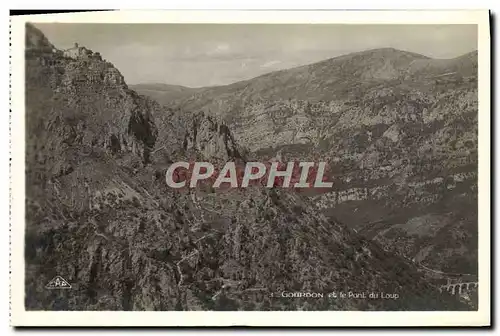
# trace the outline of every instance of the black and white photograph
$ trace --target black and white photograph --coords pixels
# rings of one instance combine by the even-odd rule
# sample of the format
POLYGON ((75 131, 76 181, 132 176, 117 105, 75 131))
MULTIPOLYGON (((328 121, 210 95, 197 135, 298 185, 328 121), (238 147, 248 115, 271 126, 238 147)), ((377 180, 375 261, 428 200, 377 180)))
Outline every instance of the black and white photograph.
POLYGON ((29 16, 19 26, 22 93, 15 97, 24 110, 10 112, 22 120, 24 153, 16 176, 24 181, 21 222, 11 223, 19 229, 17 252, 22 264, 17 266, 22 292, 20 307, 26 312, 234 312, 238 311, 277 312, 301 311, 332 312, 488 312, 489 279, 479 274, 489 274, 489 259, 480 259, 480 250, 489 251, 489 198, 481 198, 481 193, 487 193, 489 173, 489 132, 489 93, 480 83, 482 63, 489 67, 489 50, 481 50, 479 20, 459 22, 393 23, 223 23, 82 21, 56 20, 66 14, 54 14, 51 20, 29 16))

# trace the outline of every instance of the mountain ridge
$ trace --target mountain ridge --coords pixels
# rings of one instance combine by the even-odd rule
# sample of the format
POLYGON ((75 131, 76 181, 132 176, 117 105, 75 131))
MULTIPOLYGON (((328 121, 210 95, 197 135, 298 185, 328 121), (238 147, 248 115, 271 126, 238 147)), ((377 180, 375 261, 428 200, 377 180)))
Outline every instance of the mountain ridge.
MULTIPOLYGON (((170 93, 171 91, 170 86, 175 87, 179 86, 191 90, 201 91, 210 90, 222 90, 229 89, 234 86, 243 86, 252 81, 280 74, 289 71, 296 71, 306 69, 322 64, 332 62, 337 62, 349 58, 359 56, 367 56, 375 54, 392 53, 391 54, 413 56, 417 60, 426 60, 430 62, 443 62, 441 63, 451 62, 472 56, 477 59, 477 50, 473 51, 451 58, 433 58, 420 54, 408 51, 401 50, 394 48, 376 48, 346 54, 330 58, 320 61, 290 68, 273 71, 258 76, 228 84, 222 85, 197 87, 193 88, 165 83, 154 84, 160 87, 164 85, 169 89, 166 97, 161 97, 160 93, 156 94, 155 98, 160 102, 170 103, 169 99, 179 99, 175 95, 170 93)), ((138 84, 131 85, 139 92, 148 95, 147 86, 152 85, 147 83, 138 83, 138 84)), ((161 89, 157 90, 161 92, 161 89)))
POLYGON ((432 267, 456 273, 477 273, 477 50, 451 59, 435 59, 387 48, 347 55, 294 69, 274 72, 228 86, 204 90, 189 97, 167 102, 167 106, 187 111, 203 110, 224 120, 231 129, 237 142, 248 149, 254 160, 264 160, 274 157, 280 152, 286 160, 328 161, 333 173, 334 190, 327 195, 314 196, 318 206, 328 214, 354 225, 355 229, 408 257, 430 263, 432 267), (432 228, 421 237, 405 227, 424 226, 440 226, 438 237, 432 228), (459 241, 455 231, 468 238, 459 241), (385 223, 370 226, 385 217, 385 223), (398 236, 401 243, 394 243, 398 236))
MULTIPOLYGON (((162 104, 187 110, 196 110, 201 108, 210 109, 221 115, 232 114, 231 110, 238 109, 249 100, 253 101, 274 99, 278 97, 282 99, 300 99, 315 102, 329 100, 341 100, 349 93, 353 99, 360 92, 372 89, 383 83, 407 81, 410 89, 412 85, 407 79, 417 76, 426 82, 433 81, 434 76, 449 73, 449 62, 454 69, 453 63, 468 55, 476 55, 472 52, 449 60, 431 59, 425 56, 389 48, 381 48, 349 54, 306 65, 272 72, 250 79, 223 86, 210 87, 201 89, 195 92, 190 96, 170 96, 166 99, 157 94, 155 98, 162 104), (232 96, 244 96, 245 100, 235 100, 232 96)), ((477 58, 471 60, 471 70, 457 76, 465 77, 472 75, 477 68, 477 58)), ((426 87, 433 87, 427 83, 426 87)))

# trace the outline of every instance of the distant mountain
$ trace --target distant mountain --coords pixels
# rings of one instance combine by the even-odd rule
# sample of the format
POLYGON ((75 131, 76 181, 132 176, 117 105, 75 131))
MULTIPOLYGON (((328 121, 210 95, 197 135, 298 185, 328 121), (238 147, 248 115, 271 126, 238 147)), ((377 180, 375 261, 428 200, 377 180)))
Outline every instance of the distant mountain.
POLYGON ((162 91, 169 92, 167 91, 178 92, 184 92, 192 90, 196 90, 195 89, 184 86, 178 85, 172 85, 160 83, 149 83, 145 84, 139 84, 131 85, 131 87, 133 87, 137 89, 149 90, 154 91, 162 91))
POLYGON ((130 85, 130 88, 136 91, 141 94, 148 96, 154 99, 161 104, 170 104, 171 101, 175 99, 181 99, 190 96, 201 89, 187 87, 178 85, 172 85, 166 84, 156 83, 154 84, 142 84, 130 85))
POLYGON ((167 106, 187 112, 202 110, 222 118, 231 129, 238 144, 247 148, 255 159, 274 157, 279 150, 285 159, 329 160, 335 184, 331 193, 313 196, 316 203, 328 216, 347 223, 366 236, 383 244, 387 249, 436 269, 457 273, 477 274, 477 63, 477 51, 452 59, 432 59, 422 55, 389 48, 384 48, 345 55, 305 66, 274 72, 248 80, 224 86, 203 89, 186 98, 175 98, 167 106))
MULTIPOLYGON (((428 281, 412 262, 383 250, 378 244, 359 235, 338 221, 326 218, 308 198, 285 190, 252 188, 222 193, 202 188, 188 192, 181 192, 165 187, 164 170, 174 160, 204 159, 209 161, 246 159, 227 124, 218 117, 196 112, 188 113, 164 107, 130 89, 117 68, 90 53, 74 58, 63 57, 57 50, 47 50, 43 41, 42 48, 26 49, 26 92, 27 140, 25 264, 25 304, 27 310, 370 310, 462 310, 471 308, 445 292, 439 293, 435 283, 428 281), (332 291, 397 293, 400 299, 327 298, 332 291), (43 286, 56 276, 64 277, 73 290, 45 290, 43 286), (282 291, 326 293, 324 298, 280 298, 282 291)), ((35 27, 26 25, 27 40, 45 41, 35 27)))
POLYGON ((440 76, 450 76, 452 75, 465 77, 476 76, 478 63, 477 56, 477 51, 474 51, 453 59, 437 59, 417 60, 409 65, 408 76, 414 77, 417 76, 419 77, 436 78, 440 76))

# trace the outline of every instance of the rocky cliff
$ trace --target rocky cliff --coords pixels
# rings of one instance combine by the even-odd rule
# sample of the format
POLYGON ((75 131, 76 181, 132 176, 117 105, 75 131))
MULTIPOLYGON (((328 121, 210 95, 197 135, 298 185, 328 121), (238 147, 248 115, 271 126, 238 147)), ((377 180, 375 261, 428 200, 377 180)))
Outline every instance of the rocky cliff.
POLYGON ((203 114, 183 113, 175 108, 167 109, 129 89, 117 69, 100 57, 76 59, 64 58, 57 49, 38 48, 48 42, 35 27, 27 24, 26 77, 27 154, 25 255, 26 261, 25 303, 28 310, 385 310, 460 310, 469 308, 446 293, 440 294, 434 285, 426 281, 414 264, 381 248, 378 244, 359 235, 346 226, 319 213, 308 198, 282 190, 253 188, 223 192, 195 190, 181 192, 165 187, 162 171, 172 160, 188 160, 194 156, 224 159, 244 157, 226 121, 203 114), (399 294, 399 299, 328 298, 326 294, 335 291, 368 292, 372 291, 399 294), (47 290, 43 287, 55 276, 61 276, 72 285, 72 290, 47 290), (307 292, 314 291, 325 293, 325 298, 281 298, 281 291, 307 292))

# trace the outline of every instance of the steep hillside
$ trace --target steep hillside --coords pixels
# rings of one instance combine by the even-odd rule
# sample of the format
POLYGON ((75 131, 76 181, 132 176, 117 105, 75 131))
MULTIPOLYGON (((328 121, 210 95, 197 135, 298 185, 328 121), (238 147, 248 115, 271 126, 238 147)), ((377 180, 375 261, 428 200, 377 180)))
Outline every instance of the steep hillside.
POLYGON ((231 129, 237 142, 250 151, 253 158, 266 159, 281 151, 285 160, 296 159, 329 161, 335 184, 331 193, 314 196, 315 203, 328 215, 348 223, 390 250, 434 268, 452 272, 477 274, 477 51, 449 60, 432 59, 417 54, 386 48, 355 53, 292 69, 275 72, 231 85, 204 89, 187 98, 172 100, 169 106, 187 111, 204 110, 225 120, 231 129), (418 233, 412 228, 419 226, 418 233))
MULTIPOLYGON (((283 190, 251 188, 218 193, 200 188, 190 192, 173 190, 165 187, 163 172, 169 161, 201 157, 224 160, 243 156, 229 129, 223 121, 205 114, 180 114, 174 109, 165 109, 129 89, 117 69, 99 57, 65 58, 56 50, 32 47, 26 49, 26 112, 27 116, 26 227, 25 254, 26 262, 25 301, 27 310, 384 310, 461 310, 470 308, 428 282, 413 264, 388 252, 339 223, 323 216, 305 197, 283 190), (279 298, 281 291, 358 292, 385 292, 399 295, 399 299, 323 298, 279 298), (55 276, 61 276, 73 286, 71 290, 47 290, 43 287, 55 276)), ((33 26, 27 25, 27 40, 42 34, 33 26)))

